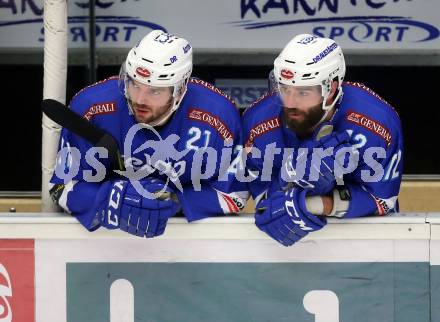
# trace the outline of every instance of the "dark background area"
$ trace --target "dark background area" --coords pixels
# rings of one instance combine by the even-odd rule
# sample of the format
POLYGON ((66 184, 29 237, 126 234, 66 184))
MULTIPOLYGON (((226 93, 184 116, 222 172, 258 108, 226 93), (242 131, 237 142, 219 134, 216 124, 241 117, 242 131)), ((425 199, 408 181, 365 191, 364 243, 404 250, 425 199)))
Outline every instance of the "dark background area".
MULTIPOLYGON (((439 136, 439 129, 437 124, 440 120, 440 110, 438 106, 437 78, 440 73, 440 67, 434 66, 426 67, 348 66, 346 80, 364 83, 395 107, 402 120, 405 144, 404 165, 404 174, 440 174, 440 166, 437 140, 439 136)), ((43 78, 43 65, 0 65, 2 95, 3 99, 1 133, 4 145, 1 159, 2 177, 0 181, 0 191, 34 191, 41 190, 41 120, 40 102, 42 98, 43 78)), ((266 78, 272 66, 199 66, 194 67, 193 75, 213 83, 216 78, 266 78)), ((81 88, 88 85, 88 69, 83 66, 70 66, 68 70, 67 95, 68 101, 81 88)), ((100 66, 97 71, 98 80, 118 74, 119 66, 100 66)))

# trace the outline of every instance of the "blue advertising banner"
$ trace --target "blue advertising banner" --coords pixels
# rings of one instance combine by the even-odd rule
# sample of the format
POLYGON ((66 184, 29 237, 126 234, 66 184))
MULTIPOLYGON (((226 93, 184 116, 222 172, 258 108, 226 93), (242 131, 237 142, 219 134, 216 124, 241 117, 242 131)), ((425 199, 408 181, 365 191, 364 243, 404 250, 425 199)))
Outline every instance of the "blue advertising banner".
MULTIPOLYGON (((167 0, 96 0, 96 35, 98 48, 129 48, 151 29, 161 29, 186 37, 198 51, 222 50, 230 52, 240 52, 250 50, 278 51, 294 34, 307 33, 333 38, 345 49, 364 54, 365 49, 380 52, 391 50, 440 50, 440 22, 437 17, 440 10, 440 2, 431 0, 349 0, 345 1, 333 0, 231 0, 220 1, 210 0, 203 1, 191 0, 179 1, 167 0)), ((43 0, 11 0, 0 2, 0 48, 41 48, 44 40, 43 27, 43 0)), ((88 0, 68 1, 69 44, 70 48, 85 48, 88 42, 88 0)))

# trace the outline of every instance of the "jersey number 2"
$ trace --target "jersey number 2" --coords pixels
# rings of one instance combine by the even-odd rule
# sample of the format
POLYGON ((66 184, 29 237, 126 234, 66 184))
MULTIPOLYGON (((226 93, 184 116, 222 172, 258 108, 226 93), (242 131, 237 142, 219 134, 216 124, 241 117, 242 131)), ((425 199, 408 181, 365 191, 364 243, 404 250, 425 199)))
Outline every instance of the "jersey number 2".
POLYGON ((197 127, 191 127, 188 131, 188 136, 191 137, 187 140, 186 145, 186 149, 194 150, 198 150, 201 147, 207 147, 209 143, 211 132, 208 130, 204 130, 203 133, 203 139, 201 140, 204 140, 202 145, 198 142, 202 137, 202 131, 197 127))

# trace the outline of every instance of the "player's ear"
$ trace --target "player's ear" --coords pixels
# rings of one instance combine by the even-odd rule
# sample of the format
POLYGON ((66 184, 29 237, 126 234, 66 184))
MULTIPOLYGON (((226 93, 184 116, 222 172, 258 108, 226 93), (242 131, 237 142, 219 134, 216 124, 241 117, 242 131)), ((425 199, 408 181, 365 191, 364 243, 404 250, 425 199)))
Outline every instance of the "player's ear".
POLYGON ((326 101, 326 105, 330 105, 333 101, 335 96, 336 96, 338 88, 339 82, 334 80, 335 81, 332 81, 330 92, 328 97, 326 101))

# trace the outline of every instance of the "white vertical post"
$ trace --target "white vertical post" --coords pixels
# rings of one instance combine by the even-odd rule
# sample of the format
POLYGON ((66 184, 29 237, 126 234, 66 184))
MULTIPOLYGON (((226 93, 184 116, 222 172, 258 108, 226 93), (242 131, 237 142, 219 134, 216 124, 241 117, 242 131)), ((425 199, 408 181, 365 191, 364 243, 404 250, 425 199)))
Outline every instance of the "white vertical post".
MULTIPOLYGON (((44 0, 44 78, 43 99, 54 99, 64 104, 66 100, 67 60, 67 0, 44 0)), ((42 211, 47 212, 54 212, 58 210, 56 206, 52 201, 49 194, 50 187, 49 182, 54 169, 61 127, 43 114, 42 125, 42 211)))

